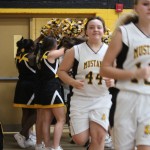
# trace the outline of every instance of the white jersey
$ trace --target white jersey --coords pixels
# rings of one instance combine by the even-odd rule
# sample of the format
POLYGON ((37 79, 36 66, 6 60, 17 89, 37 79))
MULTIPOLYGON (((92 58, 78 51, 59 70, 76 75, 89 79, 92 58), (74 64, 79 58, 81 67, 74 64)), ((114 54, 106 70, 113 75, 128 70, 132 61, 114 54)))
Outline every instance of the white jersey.
MULTIPOLYGON (((150 65, 150 38, 149 38, 140 30, 132 23, 130 23, 130 24, 122 26, 120 26, 120 27, 122 34, 123 46, 122 50, 118 56, 117 59, 117 68, 123 69, 126 70, 131 70, 133 71, 137 69, 137 68, 141 68, 150 65)), ((139 93, 146 94, 150 94, 150 79, 146 80, 142 79, 138 80, 135 79, 131 80, 118 80, 116 84, 116 87, 122 90, 126 90, 133 91, 139 93)))
POLYGON ((103 44, 98 52, 96 53, 88 46, 86 42, 83 43, 75 46, 74 47, 75 57, 75 61, 73 71, 73 75, 75 79, 83 80, 84 82, 84 88, 79 90, 80 89, 73 88, 73 94, 77 96, 91 97, 96 98, 106 95, 109 95, 108 89, 106 86, 105 82, 100 76, 100 69, 103 58, 107 50, 108 46, 104 43, 103 44))

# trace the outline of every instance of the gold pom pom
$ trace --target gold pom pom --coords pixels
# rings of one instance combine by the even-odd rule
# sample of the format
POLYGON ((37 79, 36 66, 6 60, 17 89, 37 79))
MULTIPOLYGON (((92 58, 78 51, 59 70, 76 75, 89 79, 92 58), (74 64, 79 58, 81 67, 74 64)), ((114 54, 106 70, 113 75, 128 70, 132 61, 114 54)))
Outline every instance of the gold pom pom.
POLYGON ((109 44, 111 40, 112 34, 112 33, 109 28, 107 28, 105 33, 103 37, 102 36, 102 41, 107 44, 109 44))
POLYGON ((74 19, 68 18, 62 19, 56 18, 52 18, 52 19, 48 21, 46 25, 44 25, 41 29, 41 34, 45 36, 50 35, 56 38, 58 42, 58 44, 59 44, 63 37, 77 37, 83 35, 83 32, 85 24, 87 21, 87 19, 74 19))

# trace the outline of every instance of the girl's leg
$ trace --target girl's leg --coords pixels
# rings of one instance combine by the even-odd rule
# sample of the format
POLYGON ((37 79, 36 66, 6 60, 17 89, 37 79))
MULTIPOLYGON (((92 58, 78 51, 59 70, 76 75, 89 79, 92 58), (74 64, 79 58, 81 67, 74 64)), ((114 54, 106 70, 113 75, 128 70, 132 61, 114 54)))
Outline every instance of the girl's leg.
POLYGON ((27 140, 29 137, 29 131, 31 127, 35 124, 36 120, 36 110, 35 109, 23 108, 22 111, 23 111, 22 122, 22 131, 21 129, 20 134, 26 137, 27 140))
POLYGON ((104 146, 106 134, 106 130, 101 126, 98 124, 94 122, 90 122, 90 131, 91 141, 90 145, 89 150, 104 150, 104 146))
POLYGON ((60 107, 58 108, 53 108, 52 111, 57 121, 54 128, 54 132, 53 143, 53 148, 57 148, 60 144, 60 140, 62 135, 63 129, 65 122, 65 120, 66 116, 64 107, 60 107))
POLYGON ((141 145, 137 147, 137 150, 150 150, 150 146, 142 145, 141 145))
POLYGON ((88 140, 89 142, 89 135, 90 137, 89 133, 89 130, 90 129, 86 130, 78 134, 72 136, 73 141, 77 144, 83 146, 87 146, 88 140))
POLYGON ((78 117, 78 115, 74 117, 75 116, 71 117, 70 122, 70 131, 72 135, 72 138, 75 143, 81 146, 87 147, 90 140, 89 124, 89 119, 87 118, 88 114, 89 113, 84 114, 83 112, 82 114, 82 118, 78 117))
POLYGON ((50 147, 50 125, 52 121, 53 117, 52 110, 48 108, 42 110, 42 115, 43 119, 42 126, 43 136, 45 147, 50 147))
POLYGON ((42 124, 43 120, 42 121, 43 118, 42 113, 42 109, 37 109, 37 113, 36 126, 36 143, 37 145, 42 144, 43 138, 42 128, 42 124))
POLYGON ((27 108, 22 108, 22 114, 21 125, 21 129, 20 134, 27 138, 29 136, 27 132, 26 134, 24 131, 22 131, 27 120, 29 115, 29 109, 27 108))

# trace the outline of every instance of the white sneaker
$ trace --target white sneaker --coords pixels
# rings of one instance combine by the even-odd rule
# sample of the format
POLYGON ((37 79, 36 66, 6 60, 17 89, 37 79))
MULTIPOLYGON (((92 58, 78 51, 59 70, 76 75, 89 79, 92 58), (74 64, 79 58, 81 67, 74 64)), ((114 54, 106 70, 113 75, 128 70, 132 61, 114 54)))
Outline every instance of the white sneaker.
POLYGON ((58 147, 54 149, 55 148, 51 148, 51 150, 63 150, 61 146, 58 146, 58 147))
POLYGON ((36 141, 36 133, 32 132, 30 132, 29 137, 31 139, 36 141))
POLYGON ((31 139, 30 137, 29 139, 25 141, 25 146, 28 147, 34 147, 36 145, 36 141, 31 139))
POLYGON ((19 133, 18 133, 14 135, 14 137, 18 144, 21 148, 26 148, 25 143, 25 137, 23 136, 19 133))
POLYGON ((105 140, 105 148, 114 149, 112 141, 111 136, 110 137, 107 133, 105 140))
POLYGON ((45 146, 42 144, 36 144, 35 146, 35 150, 45 150, 45 146))

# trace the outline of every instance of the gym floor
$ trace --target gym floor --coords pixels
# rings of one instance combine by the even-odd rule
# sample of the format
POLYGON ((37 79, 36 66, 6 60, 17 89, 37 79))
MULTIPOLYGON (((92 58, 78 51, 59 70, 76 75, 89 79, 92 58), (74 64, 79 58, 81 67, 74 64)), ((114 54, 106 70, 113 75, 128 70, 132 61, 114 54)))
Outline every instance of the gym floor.
MULTIPOLYGON (((68 128, 64 129, 61 141, 61 145, 64 150, 86 150, 86 148, 84 147, 79 146, 75 144, 71 144, 70 142, 70 138, 68 129, 66 129, 68 128)), ((4 149, 2 150, 20 150, 23 148, 20 148, 14 138, 14 133, 5 133, 4 131, 4 149)), ((27 150, 34 150, 34 148, 32 147, 28 148, 25 149, 27 150)), ((107 150, 112 150, 110 149, 104 149, 107 150)))

